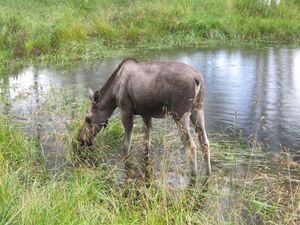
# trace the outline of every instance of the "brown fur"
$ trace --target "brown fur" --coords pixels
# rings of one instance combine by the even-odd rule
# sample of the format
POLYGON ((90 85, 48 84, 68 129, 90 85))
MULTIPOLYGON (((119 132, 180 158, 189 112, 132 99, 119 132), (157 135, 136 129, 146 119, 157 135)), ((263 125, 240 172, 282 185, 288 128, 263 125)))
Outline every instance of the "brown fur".
MULTIPOLYGON (((210 167, 208 141, 206 134, 204 123, 203 101, 204 91, 203 79, 200 73, 190 65, 178 62, 141 62, 132 58, 128 58, 121 62, 101 89, 95 92, 92 97, 93 105, 78 136, 79 142, 83 145, 92 145, 94 137, 101 129, 116 108, 119 107, 125 131, 124 154, 127 155, 130 148, 133 119, 133 115, 141 115, 145 121, 146 127, 151 125, 151 117, 161 118, 168 114, 179 124, 182 138, 186 151, 195 151, 195 146, 191 138, 188 127, 190 117, 195 127, 197 135, 198 133, 200 143, 205 150, 204 155, 206 159, 208 168, 207 173, 210 174, 210 167)), ((196 175, 197 167, 195 159, 195 154, 187 157, 191 159, 191 165, 192 175, 196 175)), ((150 139, 151 129, 146 129, 148 134, 146 139, 150 139)))

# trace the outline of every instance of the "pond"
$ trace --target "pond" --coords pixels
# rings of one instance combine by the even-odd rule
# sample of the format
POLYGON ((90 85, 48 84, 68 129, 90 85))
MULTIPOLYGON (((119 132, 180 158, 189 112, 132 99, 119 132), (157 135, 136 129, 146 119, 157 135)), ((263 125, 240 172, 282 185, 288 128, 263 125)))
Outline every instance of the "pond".
MULTIPOLYGON (((202 72, 206 86, 205 99, 205 109, 206 125, 212 145, 212 163, 213 171, 219 169, 228 177, 240 177, 248 174, 249 169, 256 174, 262 170, 269 174, 281 173, 285 180, 295 179, 296 183, 300 171, 296 170, 290 175, 290 168, 281 165, 281 160, 273 156, 283 150, 290 152, 294 161, 298 161, 300 156, 300 49, 283 48, 241 49, 189 49, 155 50, 147 50, 136 53, 136 58, 147 60, 175 60, 190 64, 202 72), (225 147, 229 152, 220 152, 214 151, 214 143, 221 141, 228 141, 235 140, 248 142, 249 140, 259 146, 263 145, 272 155, 256 153, 254 158, 252 153, 247 152, 236 155, 237 147, 225 147)), ((44 159, 48 169, 55 172, 66 166, 69 162, 66 157, 64 136, 69 136, 74 117, 72 109, 82 103, 88 88, 99 89, 105 82, 108 77, 124 57, 111 57, 104 59, 92 67, 78 65, 68 69, 60 68, 37 68, 30 66, 1 80, 1 99, 0 110, 4 113, 11 115, 17 124, 24 124, 25 133, 38 141, 44 159)), ((173 186, 189 183, 186 175, 188 171, 183 151, 179 139, 176 133, 176 126, 155 120, 154 134, 160 143, 161 137, 166 137, 166 142, 154 148, 154 168, 157 172, 164 170, 164 165, 168 164, 167 174, 162 177, 173 186)), ((122 168, 120 164, 122 151, 120 149, 108 156, 109 164, 122 168)), ((141 144, 133 141, 133 152, 140 152, 141 144)), ((122 180, 123 175, 122 171, 118 176, 117 180, 122 180)), ((142 130, 141 123, 136 123, 142 130)), ((137 138, 142 138, 142 132, 137 138)), ((199 156, 198 161, 201 166, 201 161, 199 156)))
MULTIPOLYGON (((211 195, 208 199, 205 206, 212 216, 221 215, 222 219, 231 217, 231 209, 240 210, 244 218, 251 221, 250 214, 242 210, 241 206, 244 199, 240 194, 253 184, 261 186, 255 191, 277 195, 274 190, 282 187, 285 194, 285 202, 292 198, 287 189, 293 193, 292 184, 298 185, 300 172, 298 162, 293 162, 289 158, 289 154, 277 154, 284 150, 290 152, 295 161, 300 160, 300 48, 224 49, 197 49, 187 48, 167 50, 146 50, 137 52, 133 56, 139 59, 150 60, 175 60, 190 64, 202 72, 206 86, 205 101, 206 125, 212 149, 212 166, 213 174, 210 182, 216 185, 216 194, 211 195), (263 152, 254 148, 246 148, 243 153, 243 140, 246 144, 249 140, 259 146, 263 145, 268 152, 263 152), (224 147, 220 141, 225 142, 224 147)), ((64 137, 70 135, 74 116, 75 108, 83 104, 88 87, 95 90, 100 88, 117 65, 121 62, 124 57, 110 57, 102 60, 94 66, 83 66, 80 62, 72 68, 37 68, 30 66, 1 79, 0 111, 5 114, 12 115, 13 120, 24 128, 26 134, 37 140, 49 171, 55 171, 65 167, 68 162, 64 148, 65 142, 64 137)), ((154 124, 154 138, 158 144, 154 149, 154 171, 158 182, 162 181, 176 187, 188 184, 187 176, 188 171, 180 141, 176 134, 177 130, 174 124, 156 120, 154 124)), ((105 163, 116 166, 117 170, 112 170, 118 184, 124 177, 121 162, 121 149, 117 149, 107 157, 105 163)), ((132 148, 133 153, 143 148, 141 143, 136 141, 144 136, 140 133, 135 135, 132 148)), ((142 126, 139 121, 136 125, 140 131, 142 126)), ((255 195, 254 202, 258 202, 255 195)))
MULTIPOLYGON (((241 135, 246 139, 256 138, 257 142, 267 145, 272 152, 277 152, 286 147, 296 155, 300 150, 300 49, 284 48, 236 49, 189 49, 155 50, 149 50, 136 53, 136 58, 147 60, 175 60, 190 64, 202 72, 205 80, 206 91, 205 98, 206 125, 209 132, 217 132, 229 129, 234 131, 236 135, 241 135)), ((11 105, 11 111, 15 114, 23 114, 35 112, 42 97, 39 93, 48 89, 52 85, 60 89, 67 86, 78 90, 78 94, 90 87, 95 90, 100 88, 117 65, 124 57, 104 58, 96 66, 84 68, 79 65, 70 69, 60 69, 46 68, 36 69, 32 67, 25 68, 16 74, 11 74, 8 81, 10 89, 8 93, 8 99, 18 99, 19 95, 28 93, 29 98, 13 101, 11 105)), ((6 108, 2 105, 2 110, 6 108)))

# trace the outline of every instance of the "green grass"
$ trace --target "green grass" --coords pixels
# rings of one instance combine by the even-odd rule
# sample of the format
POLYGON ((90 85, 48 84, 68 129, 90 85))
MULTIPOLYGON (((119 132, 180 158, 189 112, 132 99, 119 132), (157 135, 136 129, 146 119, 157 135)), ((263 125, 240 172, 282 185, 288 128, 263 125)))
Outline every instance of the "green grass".
MULTIPOLYGON (((226 142, 227 137, 218 137, 211 143, 213 167, 214 172, 209 181, 209 186, 205 190, 201 185, 202 175, 197 186, 193 190, 183 186, 172 188, 165 180, 172 173, 187 175, 188 170, 182 168, 175 156, 175 163, 165 156, 172 156, 181 145, 174 127, 164 120, 154 124, 153 145, 159 149, 165 149, 166 153, 159 164, 156 178, 148 189, 142 181, 135 180, 131 183, 124 184, 121 150, 123 131, 118 115, 113 117, 108 126, 97 138, 95 148, 79 148, 76 143, 76 135, 90 103, 85 99, 79 99, 73 104, 67 104, 77 90, 67 88, 59 89, 52 87, 39 109, 45 114, 66 116, 70 132, 54 130, 48 135, 54 138, 64 152, 68 165, 53 173, 47 168, 47 157, 42 154, 38 140, 25 135, 21 128, 24 124, 15 124, 12 119, 0 114, 0 224, 295 224, 299 223, 300 194, 299 181, 299 165, 291 160, 289 154, 270 157, 260 149, 239 141, 226 142)), ((0 71, 7 71, 26 63, 46 63, 67 65, 77 60, 90 61, 112 54, 121 54, 139 48, 165 48, 208 45, 259 45, 267 43, 287 44, 299 44, 300 36, 300 24, 299 3, 291 0, 282 1, 280 6, 265 7, 255 1, 235 0, 144 1, 104 0, 47 0, 1 0, 0 5, 0 71)), ((142 125, 139 121, 134 127, 133 146, 133 155, 142 150, 142 125)), ((5 91, 4 85, 1 89, 1 102, 6 102, 5 91)), ((141 167, 137 159, 135 167, 141 167)))
POLYGON ((113 0, 88 0, 84 1, 74 0, 52 1, 20 0, 15 1, 4 0, 0 1, 0 50, 1 70, 9 70, 17 64, 23 64, 31 61, 38 62, 67 64, 79 59, 88 61, 112 54, 116 54, 138 48, 166 48, 192 46, 198 47, 202 45, 253 45, 269 43, 293 44, 299 44, 300 36, 300 7, 297 1, 286 0, 279 6, 266 7, 255 0, 219 0, 213 1, 203 0, 175 1, 137 0, 133 1, 113 0))
MULTIPOLYGON (((282 177, 273 178, 270 174, 259 172, 249 174, 248 178, 228 176, 220 169, 216 169, 209 181, 209 186, 205 192, 200 183, 194 190, 183 187, 172 188, 162 182, 155 183, 149 188, 137 181, 127 184, 116 184, 115 179, 119 169, 103 163, 97 166, 87 166, 83 164, 66 168, 62 171, 50 176, 45 176, 40 165, 34 164, 34 160, 23 156, 26 151, 33 148, 18 129, 13 129, 3 117, 0 122, 7 128, 6 136, 16 136, 15 142, 22 146, 24 151, 18 153, 20 157, 12 157, 11 153, 16 147, 12 149, 1 148, 1 154, 5 156, 1 158, 0 189, 0 224, 7 224, 153 224, 270 224, 297 224, 297 209, 299 202, 299 186, 294 186, 290 190, 283 182, 282 177), (19 167, 13 166, 16 160, 19 167)), ((221 144, 212 145, 215 157, 227 149, 235 149, 236 153, 241 150, 239 144, 221 144)), ((6 144, 6 140, 1 139, 1 146, 6 144)), ((102 142, 98 140, 98 147, 102 142)))
MULTIPOLYGON (((153 149, 164 149, 165 151, 159 164, 156 169, 155 178, 148 189, 141 179, 135 179, 129 183, 124 182, 124 173, 121 161, 121 152, 123 136, 123 129, 118 115, 112 117, 107 128, 101 132, 97 138, 95 148, 81 149, 76 144, 76 135, 86 112, 90 105, 86 98, 78 98, 74 104, 68 104, 68 99, 73 97, 75 90, 66 87, 62 89, 52 87, 45 95, 39 109, 45 114, 71 116, 68 131, 53 130, 49 135, 55 136, 56 140, 52 145, 64 143, 61 151, 65 151, 68 164, 62 168, 51 173, 43 162, 50 159, 40 154, 41 150, 36 140, 24 135, 21 124, 16 124, 8 117, 1 115, 0 120, 0 224, 225 224, 297 224, 299 220, 300 188, 298 179, 300 171, 299 165, 291 160, 289 154, 283 153, 277 156, 268 156, 261 149, 239 140, 229 142, 227 136, 215 136, 211 141, 213 173, 206 188, 201 185, 202 175, 199 175, 198 185, 192 189, 183 185, 172 187, 165 179, 173 173, 187 175, 188 171, 177 159, 181 146, 174 124, 167 120, 154 120, 153 149)), ((142 122, 137 120, 134 127, 132 150, 136 163, 135 167, 142 167, 137 155, 142 149, 142 122)))
POLYGON ((32 158, 34 160, 34 156, 33 158, 31 157, 35 155, 34 154, 35 146, 29 141, 25 138, 24 134, 20 131, 19 130, 15 131, 15 127, 11 126, 10 122, 7 118, 2 115, 0 115, 0 122, 1 120, 0 127, 0 149, 1 147, 0 156, 0 162, 1 166, 6 160, 14 162, 14 164, 24 164, 24 162, 27 162, 28 158, 32 158))

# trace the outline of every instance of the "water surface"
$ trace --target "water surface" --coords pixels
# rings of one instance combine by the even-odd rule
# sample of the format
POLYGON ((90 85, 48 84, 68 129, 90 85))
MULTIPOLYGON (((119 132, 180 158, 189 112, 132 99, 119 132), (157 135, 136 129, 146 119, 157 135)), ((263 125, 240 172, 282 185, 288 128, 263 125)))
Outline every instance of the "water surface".
MULTIPOLYGON (((281 182, 286 190, 290 189, 292 183, 299 184, 299 168, 298 163, 290 163, 288 154, 276 154, 286 147, 292 154, 296 162, 300 156, 300 49, 284 48, 263 48, 261 49, 199 49, 147 50, 136 53, 135 58, 149 60, 174 60, 184 62, 192 65, 202 72, 206 85, 205 100, 206 126, 212 145, 212 161, 213 179, 220 177, 218 195, 208 198, 207 207, 209 211, 225 218, 231 218, 232 209, 241 210, 239 196, 249 180, 275 182, 281 182), (227 142, 238 137, 245 141, 254 140, 256 144, 265 145, 271 154, 265 154, 253 147, 253 152, 241 152, 240 143, 231 145, 224 144, 226 151, 221 147, 214 149, 215 145, 221 140, 227 142), (220 133, 230 134, 228 136, 219 136, 220 133), (220 196, 218 201, 212 197, 220 196)), ((64 137, 70 135, 69 131, 73 121, 72 108, 78 106, 89 87, 95 90, 100 88, 124 57, 104 58, 91 68, 80 65, 67 69, 27 67, 18 72, 0 80, 1 94, 0 111, 12 116, 16 124, 25 124, 25 132, 40 143, 41 154, 45 156, 47 166, 49 170, 54 171, 66 165, 65 141, 64 137), (71 90, 67 95, 62 93, 71 90)), ((175 125, 164 120, 154 120, 154 133, 159 133, 158 144, 153 150, 154 160, 153 166, 156 173, 156 183, 163 182, 176 187, 189 184, 187 176, 189 171, 179 139, 175 125)), ((116 167, 114 174, 118 183, 124 178, 121 150, 117 149, 106 157, 105 163, 116 167)), ((135 153, 141 153, 142 144, 133 139, 132 155, 141 156, 135 153)), ((135 171, 140 174, 140 160, 136 160, 135 171)), ((134 126, 142 130, 142 124, 140 119, 134 126)), ((141 139, 143 134, 135 134, 135 139, 141 139)), ((201 169, 201 160, 198 160, 199 164, 201 169)), ((242 216, 247 217, 247 211, 242 216)))
MULTIPOLYGON (((242 136, 246 140, 255 138, 257 142, 267 145, 272 152, 278 152, 285 147, 295 153, 300 152, 300 49, 284 48, 263 48, 261 49, 194 49, 148 50, 137 52, 135 58, 147 60, 172 60, 184 62, 192 65, 202 72, 205 80, 206 89, 205 98, 206 125, 209 133, 217 132, 224 130, 242 136)), ((113 58, 106 58, 94 66, 86 68, 79 64, 73 68, 67 70, 63 69, 46 68, 36 69, 30 66, 11 76, 5 81, 10 86, 7 99, 14 99, 9 107, 13 114, 24 115, 36 112, 42 99, 40 93, 48 89, 51 85, 57 88, 69 87, 78 90, 78 95, 82 95, 82 91, 90 87, 95 90, 101 87, 117 65, 121 62, 124 57, 117 57, 113 58), (23 97, 28 93, 29 98, 23 97)), ((2 110, 8 108, 2 105, 2 110)), ((73 100, 76 101, 76 95, 73 100)))

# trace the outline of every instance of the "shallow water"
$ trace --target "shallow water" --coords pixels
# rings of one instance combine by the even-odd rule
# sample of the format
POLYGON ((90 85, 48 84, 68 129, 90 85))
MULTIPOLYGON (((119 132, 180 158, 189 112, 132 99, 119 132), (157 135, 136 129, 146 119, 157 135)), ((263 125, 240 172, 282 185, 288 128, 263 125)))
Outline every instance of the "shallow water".
MULTIPOLYGON (((223 133, 231 135, 233 139, 254 140, 256 144, 269 145, 269 153, 278 153, 286 146, 296 160, 300 158, 300 49, 280 48, 263 48, 261 49, 180 49, 153 51, 149 50, 136 53, 137 58, 147 60, 174 60, 189 63, 201 71, 204 77, 206 87, 205 102, 206 124, 210 139, 217 140, 212 142, 212 151, 221 148, 213 145, 222 139, 230 142, 230 138, 218 135, 223 133)), ((72 69, 36 68, 30 66, 1 80, 1 97, 0 110, 5 113, 13 115, 14 121, 26 123, 25 132, 38 140, 41 148, 41 154, 45 156, 47 167, 51 170, 58 169, 66 164, 64 148, 64 135, 68 135, 73 114, 65 109, 57 109, 63 105, 72 105, 81 99, 89 86, 95 90, 100 88, 117 65, 121 62, 124 57, 106 58, 92 67, 83 67, 79 64, 72 69), (62 105, 55 101, 55 91, 70 89, 72 94, 66 95, 66 99, 60 97, 58 101, 66 101, 62 105)), ((212 152, 213 174, 218 174, 224 180, 219 193, 221 200, 209 204, 222 203, 214 207, 217 212, 221 211, 222 217, 230 216, 230 208, 234 207, 238 202, 236 198, 237 194, 243 187, 238 187, 243 179, 253 176, 259 181, 267 179, 272 181, 280 179, 278 182, 299 184, 299 166, 290 162, 288 154, 266 154, 254 148, 254 152, 241 152, 242 147, 226 147, 228 151, 212 152)), ((174 187, 189 184, 186 176, 189 172, 179 140, 172 138, 176 136, 175 124, 155 120, 154 131, 164 138, 154 150, 154 172, 159 174, 156 180, 165 182, 174 187)), ((113 153, 108 158, 107 163, 117 166, 116 174, 118 182, 125 176, 120 171, 121 150, 119 154, 113 153)), ((140 157, 141 143, 134 142, 132 151, 136 158, 140 157)), ((139 122, 136 126, 143 126, 139 122)), ((141 138, 142 134, 136 137, 141 138)))
MULTIPOLYGON (((261 49, 183 49, 144 51, 135 54, 137 58, 147 60, 174 60, 189 63, 201 71, 205 79, 206 90, 205 99, 206 125, 210 133, 224 130, 236 135, 241 135, 246 139, 255 139, 258 143, 267 144, 272 152, 278 152, 285 146, 295 153, 300 152, 300 49, 280 48, 263 48, 261 49)), ((42 97, 40 93, 48 89, 52 85, 57 88, 68 87, 78 90, 78 96, 81 92, 91 86, 94 90, 100 88, 123 57, 115 58, 106 58, 93 67, 83 68, 79 65, 71 69, 60 69, 46 68, 36 69, 32 67, 25 68, 16 74, 12 74, 6 82, 10 88, 7 99, 14 99, 9 108, 15 115, 24 115, 37 111, 42 97), (23 97, 28 93, 29 98, 23 97)), ((2 110, 8 107, 2 106, 2 110)), ((76 95, 73 100, 76 101, 76 95)))

